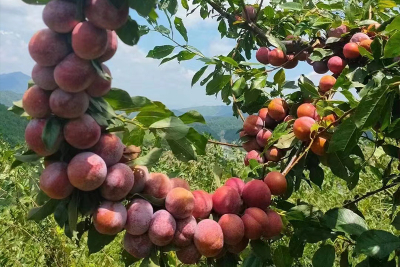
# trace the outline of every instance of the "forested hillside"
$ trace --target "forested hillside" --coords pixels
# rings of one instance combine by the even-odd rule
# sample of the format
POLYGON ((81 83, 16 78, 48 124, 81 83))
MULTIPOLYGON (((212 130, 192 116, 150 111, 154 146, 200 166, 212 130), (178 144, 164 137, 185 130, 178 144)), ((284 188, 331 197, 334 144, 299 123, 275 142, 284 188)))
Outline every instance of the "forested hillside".
POLYGON ((0 137, 5 140, 13 146, 24 143, 24 134, 25 128, 27 124, 27 119, 20 117, 15 114, 8 111, 6 106, 0 104, 0 137))

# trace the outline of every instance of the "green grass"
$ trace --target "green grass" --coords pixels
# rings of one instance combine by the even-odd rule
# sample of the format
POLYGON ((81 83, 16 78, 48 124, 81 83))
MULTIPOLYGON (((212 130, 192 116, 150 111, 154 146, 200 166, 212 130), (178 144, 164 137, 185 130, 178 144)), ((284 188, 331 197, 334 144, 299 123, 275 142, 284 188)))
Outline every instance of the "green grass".
MULTIPOLYGON (((26 214, 31 207, 36 205, 33 192, 37 191, 37 183, 41 166, 25 165, 12 170, 9 168, 13 160, 11 145, 0 140, 0 266, 124 266, 121 260, 122 242, 122 234, 102 251, 92 255, 88 255, 87 240, 86 233, 79 243, 66 237, 63 232, 57 225, 52 216, 38 223, 26 220, 26 214)), ((231 150, 219 146, 209 145, 206 156, 201 156, 197 162, 182 163, 176 160, 169 154, 164 155, 158 164, 150 170, 169 174, 172 177, 181 177, 189 181, 192 189, 204 189, 210 193, 229 177, 237 175, 242 170, 244 153, 237 149, 231 150)), ((348 190, 344 181, 334 176, 326 171, 322 190, 314 185, 310 187, 307 183, 303 182, 299 191, 295 192, 290 200, 291 202, 304 201, 326 211, 334 207, 341 207, 344 201, 380 187, 382 182, 370 173, 361 173, 359 185, 352 191, 348 190)), ((391 213, 391 199, 390 194, 394 192, 394 188, 361 201, 357 207, 364 215, 369 228, 385 229, 399 235, 390 224, 389 214, 391 213)), ((319 244, 308 244, 305 249, 303 258, 296 262, 296 266, 311 266, 311 259, 319 244)), ((336 242, 337 259, 344 248, 342 242, 336 242)), ((288 245, 288 237, 273 243, 272 248, 280 244, 288 245)), ((382 159, 374 157, 370 160, 382 161, 382 159)), ((362 258, 356 258, 357 262, 362 258)))

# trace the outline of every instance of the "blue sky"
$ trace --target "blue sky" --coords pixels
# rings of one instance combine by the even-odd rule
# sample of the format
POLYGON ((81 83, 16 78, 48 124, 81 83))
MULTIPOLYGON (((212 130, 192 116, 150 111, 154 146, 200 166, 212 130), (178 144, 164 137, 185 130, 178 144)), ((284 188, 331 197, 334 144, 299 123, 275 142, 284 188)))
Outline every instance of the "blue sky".
MULTIPOLYGON (((145 96, 153 100, 161 101, 172 109, 208 105, 219 105, 223 104, 218 97, 205 95, 205 88, 198 85, 191 87, 191 80, 195 72, 203 66, 201 62, 192 60, 179 64, 175 61, 166 63, 159 67, 160 60, 146 58, 147 52, 157 45, 170 44, 169 40, 156 33, 152 32, 142 38, 137 46, 130 47, 119 41, 119 48, 115 57, 106 63, 112 73, 114 86, 128 91, 132 96, 137 95, 145 96)), ((0 0, 0 73, 7 73, 19 71, 29 75, 34 64, 28 53, 28 44, 31 37, 36 31, 46 27, 40 18, 44 6, 27 5, 20 0, 0 0)), ((227 39, 221 39, 217 29, 218 25, 215 19, 203 20, 197 12, 187 17, 184 9, 179 9, 177 16, 181 17, 188 31, 189 44, 201 50, 205 55, 210 57, 227 54, 235 44, 233 40, 227 39)), ((317 83, 320 75, 313 73, 312 69, 307 63, 300 63, 296 70, 287 70, 286 75, 288 80, 296 80, 302 72, 317 83)), ((131 16, 141 24, 146 24, 145 20, 139 17, 135 11, 131 11, 131 16)), ((169 26, 164 14, 160 12, 160 24, 169 26)), ((175 37, 178 42, 185 43, 177 31, 175 37)), ((246 3, 252 3, 257 2, 253 0, 246 3)))

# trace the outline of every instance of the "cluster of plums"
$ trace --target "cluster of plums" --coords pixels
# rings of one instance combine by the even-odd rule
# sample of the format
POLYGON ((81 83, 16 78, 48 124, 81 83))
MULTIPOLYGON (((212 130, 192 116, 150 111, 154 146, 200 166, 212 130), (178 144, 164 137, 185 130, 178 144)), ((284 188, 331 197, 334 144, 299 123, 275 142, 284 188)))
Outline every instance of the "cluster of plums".
POLYGON ((304 142, 308 142, 313 138, 313 143, 311 145, 311 151, 320 156, 325 155, 325 147, 329 138, 329 134, 323 134, 313 137, 312 130, 313 125, 317 123, 326 125, 335 122, 336 118, 335 114, 331 114, 321 119, 316 110, 316 106, 311 103, 304 103, 297 107, 294 107, 297 118, 289 114, 289 106, 286 101, 280 98, 275 98, 269 102, 268 107, 260 109, 258 115, 251 115, 246 118, 243 125, 243 129, 240 133, 240 137, 244 141, 242 145, 247 152, 244 162, 247 166, 252 159, 257 161, 261 164, 269 162, 279 162, 284 155, 286 151, 269 144, 268 143, 273 134, 274 129, 280 122, 288 122, 293 128, 293 132, 296 138, 304 142), (267 144, 269 148, 265 150, 267 144))
POLYGON ((126 208, 121 202, 103 202, 93 216, 94 225, 100 233, 113 235, 125 229, 124 244, 125 250, 138 259, 148 257, 155 246, 160 247, 173 245, 176 249, 176 255, 181 262, 187 264, 195 264, 203 256, 210 258, 220 258, 228 251, 237 255, 247 247, 249 240, 264 238, 269 239, 280 235, 283 225, 280 215, 269 208, 272 194, 276 191, 286 191, 286 180, 279 172, 271 172, 266 176, 265 181, 257 180, 252 180, 246 183, 241 179, 234 177, 230 178, 212 194, 200 190, 190 191, 189 184, 185 180, 178 178, 169 179, 165 174, 157 173, 148 173, 146 167, 137 166, 133 170, 136 185, 137 179, 143 187, 143 193, 153 197, 165 199, 165 205, 161 208, 153 207, 150 202, 141 198, 135 198, 126 208), (213 219, 208 218, 213 212, 213 219))

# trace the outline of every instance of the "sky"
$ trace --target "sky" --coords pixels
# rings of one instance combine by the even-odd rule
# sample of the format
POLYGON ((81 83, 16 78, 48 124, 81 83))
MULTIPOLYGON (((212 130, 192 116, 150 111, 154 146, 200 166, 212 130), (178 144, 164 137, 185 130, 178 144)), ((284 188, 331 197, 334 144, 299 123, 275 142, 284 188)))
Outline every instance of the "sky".
MULTIPOLYGON (((124 44, 120 41, 116 55, 105 64, 111 69, 113 80, 112 86, 126 90, 132 96, 144 96, 156 101, 160 101, 172 109, 201 106, 225 105, 219 97, 205 95, 205 88, 197 84, 192 89, 191 81, 194 74, 202 67, 203 63, 197 60, 192 60, 179 63, 172 61, 159 66, 161 61, 145 57, 150 49, 158 45, 172 44, 168 39, 155 32, 151 32, 142 37, 137 45, 132 47, 124 44)), ((27 5, 21 0, 0 0, 0 74, 15 72, 22 72, 29 75, 35 63, 30 57, 28 51, 28 44, 31 37, 36 31, 46 27, 42 21, 41 14, 44 6, 27 5)), ((235 45, 235 41, 230 39, 221 39, 217 28, 219 23, 214 19, 203 20, 200 16, 198 11, 187 17, 184 9, 180 8, 176 16, 181 17, 188 32, 189 44, 199 49, 205 55, 209 57, 228 54, 235 45)), ((300 74, 305 74, 317 84, 321 76, 315 73, 308 64, 301 62, 296 69, 286 71, 287 80, 297 80, 300 74)), ((139 24, 146 24, 145 20, 137 15, 135 11, 131 10, 130 14, 132 18, 137 20, 139 24)), ((159 12, 159 24, 169 26, 163 13, 159 12)), ((183 40, 176 31, 175 38, 179 43, 184 44, 183 40)), ((246 0, 248 4, 258 2, 255 0, 246 0)), ((255 54, 254 50, 253 59, 255 54)))

